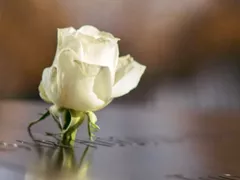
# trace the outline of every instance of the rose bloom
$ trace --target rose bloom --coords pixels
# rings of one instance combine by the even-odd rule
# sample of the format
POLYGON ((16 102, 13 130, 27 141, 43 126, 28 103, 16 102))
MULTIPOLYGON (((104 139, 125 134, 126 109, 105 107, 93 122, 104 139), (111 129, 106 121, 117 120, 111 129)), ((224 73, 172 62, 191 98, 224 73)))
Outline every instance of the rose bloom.
POLYGON ((51 103, 58 107, 68 109, 72 109, 76 111, 96 111, 108 105, 113 99, 124 95, 128 93, 138 85, 140 79, 146 68, 145 66, 138 63, 129 55, 119 57, 118 38, 114 37, 112 34, 101 31, 92 26, 84 26, 77 30, 71 27, 69 28, 58 29, 58 40, 56 52, 53 64, 49 67, 44 69, 41 82, 39 88, 41 98, 47 102, 51 103))

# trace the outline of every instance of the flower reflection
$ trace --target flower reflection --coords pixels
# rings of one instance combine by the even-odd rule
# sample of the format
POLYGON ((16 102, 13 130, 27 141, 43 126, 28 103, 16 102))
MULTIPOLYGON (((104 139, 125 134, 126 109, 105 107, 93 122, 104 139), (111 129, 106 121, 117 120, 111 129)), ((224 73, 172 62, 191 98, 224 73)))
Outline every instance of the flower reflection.
POLYGON ((87 156, 87 155, 89 151, 89 147, 86 147, 82 153, 80 159, 81 160, 77 160, 76 155, 74 149, 67 148, 47 149, 37 149, 37 153, 39 154, 39 158, 35 163, 34 165, 30 167, 25 176, 25 180, 53 180, 51 179, 60 180, 91 180, 88 176, 88 171, 90 164, 89 160, 87 156))

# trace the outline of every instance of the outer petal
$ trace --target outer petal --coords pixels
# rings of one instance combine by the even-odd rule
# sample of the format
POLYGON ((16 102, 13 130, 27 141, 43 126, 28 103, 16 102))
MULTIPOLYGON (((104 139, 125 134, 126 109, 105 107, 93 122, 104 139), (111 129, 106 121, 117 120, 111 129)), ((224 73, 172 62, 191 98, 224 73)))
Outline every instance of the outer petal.
POLYGON ((38 88, 40 97, 46 102, 49 103, 53 103, 51 101, 47 96, 42 84, 42 82, 41 82, 38 88))
POLYGON ((95 94, 99 97, 98 98, 106 102, 108 102, 111 98, 112 90, 112 86, 111 73, 108 67, 101 67, 101 68, 98 74, 95 78, 94 85, 93 89, 95 94))
POLYGON ((103 106, 105 102, 98 98, 96 94, 93 92, 93 88, 95 79, 95 73, 98 73, 99 67, 95 66, 95 68, 91 66, 93 74, 89 75, 86 64, 80 62, 76 60, 77 56, 74 51, 70 50, 65 50, 61 52, 58 58, 57 65, 59 72, 59 82, 61 90, 60 95, 59 101, 57 103, 58 106, 70 109, 73 109, 77 111, 94 111, 103 106))
POLYGON ((96 37, 97 37, 100 31, 95 27, 88 25, 84 25, 86 26, 83 26, 77 31, 85 35, 96 37))
POLYGON ((82 26, 78 31, 77 29, 78 34, 79 32, 85 35, 91 36, 97 39, 100 38, 104 38, 109 40, 116 41, 120 40, 120 39, 115 37, 110 33, 102 31, 99 31, 96 27, 88 25, 84 25, 86 26, 82 26))
POLYGON ((144 72, 146 68, 146 66, 140 64, 133 60, 133 58, 129 55, 121 57, 120 56, 115 77, 115 85, 114 83, 112 94, 112 98, 114 98, 122 96, 128 93, 133 89, 136 88, 140 80, 140 79, 144 72))
POLYGON ((39 88, 40 92, 40 95, 43 99, 48 101, 54 103, 56 102, 59 96, 59 89, 57 75, 57 69, 54 65, 53 67, 45 68, 42 75, 42 80, 39 88))
POLYGON ((70 28, 61 28, 57 29, 57 38, 58 46, 61 46, 64 41, 64 38, 69 36, 75 33, 77 31, 72 27, 68 27, 70 28))

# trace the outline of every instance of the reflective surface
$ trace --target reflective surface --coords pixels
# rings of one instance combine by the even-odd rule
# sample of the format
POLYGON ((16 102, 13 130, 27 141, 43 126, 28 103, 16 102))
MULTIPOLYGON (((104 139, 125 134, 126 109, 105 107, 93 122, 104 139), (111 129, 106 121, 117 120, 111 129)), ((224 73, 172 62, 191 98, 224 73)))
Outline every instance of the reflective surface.
MULTIPOLYGON (((23 144, 15 140, 22 140, 31 142, 26 129, 28 122, 36 118, 38 113, 42 112, 48 106, 39 102, 23 101, 2 101, 0 105, 1 114, 0 139, 7 143, 16 143, 16 145, 9 146, 8 150, 4 149, 4 142, 1 143, 0 170, 1 179, 18 180, 29 179, 65 179, 130 180, 135 179, 144 180, 149 179, 153 180, 166 179, 182 179, 186 178, 193 179, 200 177, 215 176, 225 174, 231 174, 240 175, 240 158, 239 154, 240 150, 240 143, 238 139, 240 135, 240 114, 238 111, 218 110, 205 111, 195 107, 184 104, 182 100, 170 102, 170 98, 165 98, 162 103, 153 102, 152 104, 148 103, 137 106, 121 105, 114 103, 105 109, 97 113, 101 130, 97 134, 102 140, 109 141, 115 139, 125 142, 124 144, 118 143, 111 147, 100 145, 96 148, 90 147, 84 155, 87 146, 83 144, 77 143, 74 152, 68 149, 54 148, 39 148, 30 144, 23 144)), ((41 140, 47 140, 50 138, 43 135, 46 132, 57 132, 57 128, 52 119, 49 119, 33 127, 34 135, 41 140)), ((85 127, 82 127, 79 132, 78 139, 86 139, 85 127)))

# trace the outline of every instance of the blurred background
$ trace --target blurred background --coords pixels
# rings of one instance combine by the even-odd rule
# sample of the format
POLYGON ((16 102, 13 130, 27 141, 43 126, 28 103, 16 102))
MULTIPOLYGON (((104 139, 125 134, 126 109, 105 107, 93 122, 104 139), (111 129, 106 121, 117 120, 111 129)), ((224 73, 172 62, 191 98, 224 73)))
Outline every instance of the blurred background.
POLYGON ((39 99, 38 92, 38 87, 43 69, 52 63, 56 47, 56 28, 72 26, 76 28, 86 24, 93 25, 104 31, 110 32, 121 39, 120 44, 121 56, 130 53, 138 61, 147 66, 147 70, 138 88, 131 93, 115 102, 150 102, 159 97, 159 91, 165 97, 175 95, 189 99, 198 104, 219 106, 238 107, 239 96, 240 48, 240 1, 236 0, 183 0, 179 1, 169 0, 73 0, 67 1, 63 0, 0 0, 0 98, 34 98, 39 99))

